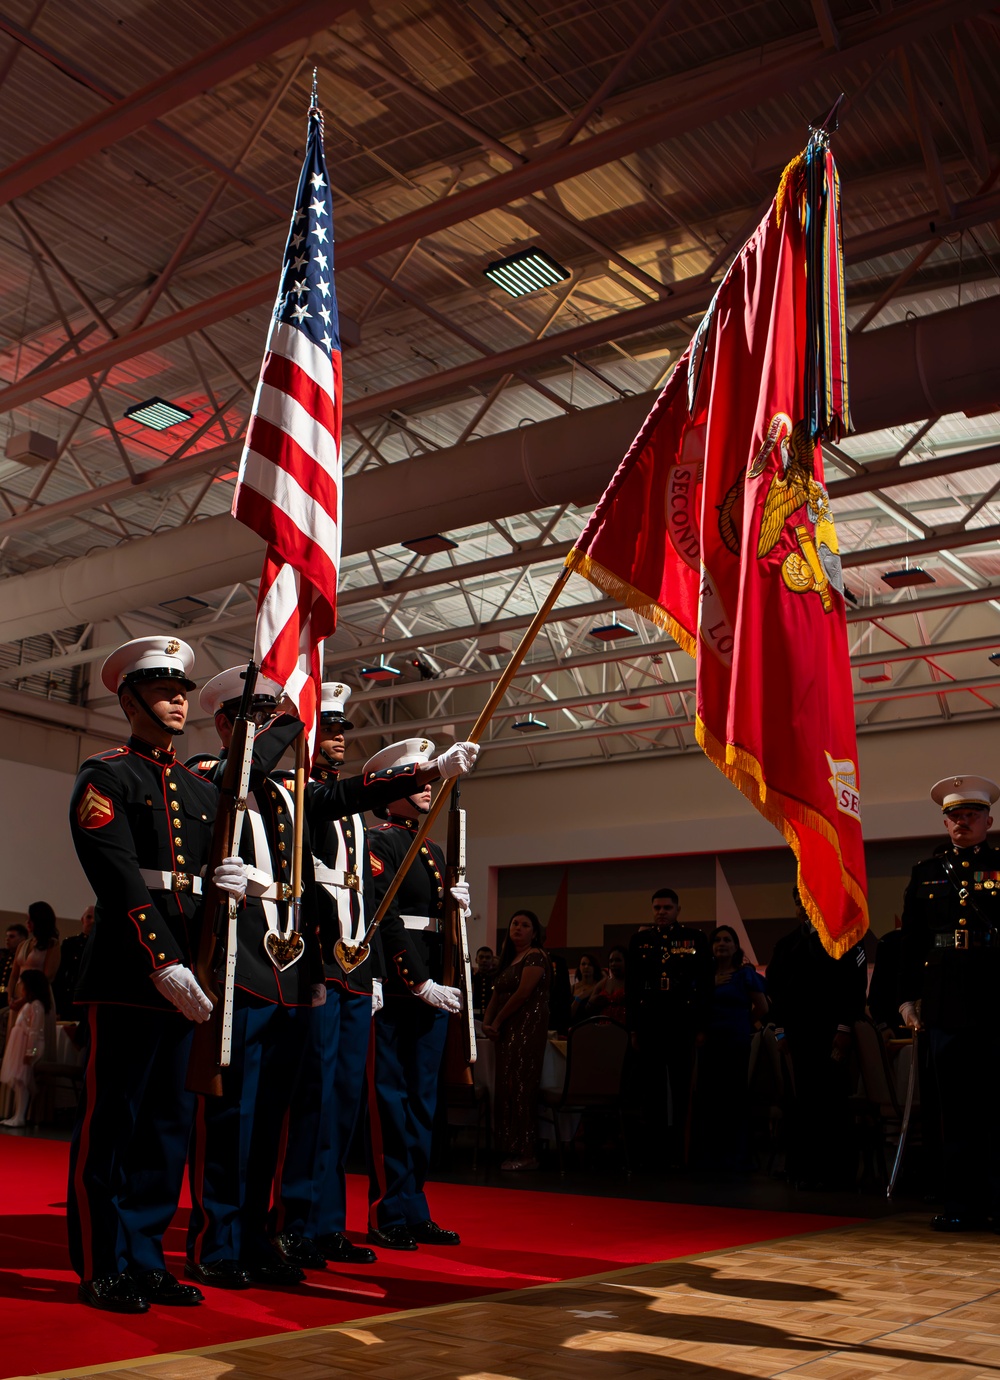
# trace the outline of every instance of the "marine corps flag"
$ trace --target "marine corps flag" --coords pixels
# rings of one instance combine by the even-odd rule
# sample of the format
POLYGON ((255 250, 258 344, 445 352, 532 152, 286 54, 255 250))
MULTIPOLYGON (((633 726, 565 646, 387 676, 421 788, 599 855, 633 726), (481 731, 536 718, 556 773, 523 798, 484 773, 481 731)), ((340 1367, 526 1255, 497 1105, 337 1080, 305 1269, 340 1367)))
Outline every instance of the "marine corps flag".
POLYGON ((706 315, 566 563, 671 633, 697 661, 697 740, 709 757, 779 830, 796 854, 801 898, 829 953, 838 956, 859 939, 868 926, 853 699, 838 543, 823 475, 820 437, 841 434, 849 425, 837 174, 825 131, 814 131, 806 151, 787 167, 770 209, 727 273, 706 315))

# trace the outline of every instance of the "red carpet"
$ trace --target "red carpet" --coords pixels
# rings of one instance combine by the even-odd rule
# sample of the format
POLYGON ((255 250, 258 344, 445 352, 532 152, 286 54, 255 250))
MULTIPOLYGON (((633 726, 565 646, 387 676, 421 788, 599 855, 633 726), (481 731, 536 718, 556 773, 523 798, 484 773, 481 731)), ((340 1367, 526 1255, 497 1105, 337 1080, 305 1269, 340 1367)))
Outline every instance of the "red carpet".
MULTIPOLYGON (((403 1253, 383 1252, 375 1266, 310 1272, 308 1284, 296 1290, 207 1291, 206 1303, 195 1309, 155 1309, 135 1319, 92 1310, 76 1303, 76 1280, 69 1269, 63 1215, 68 1147, 65 1143, 3 1135, 0 1139, 0 1178, 4 1218, 0 1235, 0 1376, 10 1376, 72 1368, 302 1329, 609 1271, 626 1266, 845 1225, 852 1219, 804 1214, 680 1205, 478 1186, 435 1184, 429 1197, 437 1220, 462 1231, 462 1247, 403 1253)), ((175 1225, 167 1239, 168 1264, 180 1276, 185 1242, 181 1229, 175 1225)), ((349 1224, 361 1228, 365 1218, 365 1184, 354 1178, 349 1224)))

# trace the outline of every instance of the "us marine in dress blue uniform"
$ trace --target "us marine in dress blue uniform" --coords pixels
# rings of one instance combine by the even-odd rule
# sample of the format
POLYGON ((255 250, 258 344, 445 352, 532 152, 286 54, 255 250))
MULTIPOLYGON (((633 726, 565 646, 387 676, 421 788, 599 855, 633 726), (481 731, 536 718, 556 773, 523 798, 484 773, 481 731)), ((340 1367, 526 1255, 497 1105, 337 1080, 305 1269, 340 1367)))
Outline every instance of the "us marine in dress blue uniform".
POLYGON ((997 993, 1000 988, 1000 851, 986 837, 993 822, 989 807, 1000 797, 1000 788, 991 779, 962 774, 937 782, 930 796, 942 809, 950 844, 915 866, 904 899, 899 980, 900 1012, 907 1027, 928 1031, 930 1068, 941 1119, 944 1210, 932 1219, 932 1228, 943 1232, 980 1228, 990 1219, 994 1230, 1000 1230, 1000 1100, 985 1080, 1000 1064, 1000 1036, 996 1016, 997 993))
POLYGON ((373 1010, 382 1006, 382 949, 378 930, 368 959, 346 974, 336 961, 333 948, 339 939, 352 946, 360 942, 374 908, 374 887, 363 810, 378 810, 397 798, 403 785, 418 790, 442 776, 459 774, 473 754, 468 744, 457 744, 435 761, 392 765, 347 779, 338 776, 345 752, 346 706, 352 690, 340 682, 329 682, 322 687, 320 728, 311 779, 307 787, 307 815, 314 856, 315 895, 323 954, 327 1001, 313 1012, 306 1051, 290 1113, 287 1146, 275 1193, 275 1244, 287 1262, 320 1268, 328 1261, 369 1264, 376 1258, 372 1249, 353 1244, 346 1236, 346 1162, 365 1085, 365 1070, 373 1010))
MULTIPOLYGON (((375 1017, 368 1065, 369 1242, 393 1249, 412 1250, 419 1244, 458 1245, 458 1234, 440 1227, 431 1219, 424 1188, 429 1167, 440 1072, 446 1042, 448 1014, 461 1012, 460 990, 442 985, 443 943, 441 928, 445 912, 445 858, 440 848, 428 839, 403 881, 381 930, 385 971, 383 1008, 375 1017)), ((375 902, 377 906, 410 847, 420 816, 430 807, 430 787, 390 803, 387 822, 369 833, 375 902)), ((364 776, 428 760, 435 747, 425 739, 412 739, 380 751, 366 763, 364 776)), ((467 884, 452 887, 452 896, 470 913, 467 884)), ((470 769, 479 753, 477 744, 456 744, 467 750, 470 769)))
MULTIPOLYGON (((302 732, 302 722, 290 715, 278 715, 279 686, 260 676, 252 710, 262 726, 254 739, 248 803, 237 845, 248 869, 246 904, 239 910, 231 1065, 222 1072, 222 1097, 199 1097, 191 1150, 191 1190, 193 1207, 188 1233, 186 1275, 206 1285, 242 1289, 253 1283, 271 1286, 293 1286, 304 1281, 303 1271, 281 1259, 268 1240, 268 1211, 284 1121, 308 1034, 311 1004, 326 997, 314 917, 307 891, 301 915, 301 957, 280 971, 264 944, 270 934, 283 933, 288 922, 293 850, 294 804, 291 790, 275 769, 287 749, 302 732)), ((225 750, 242 691, 243 667, 222 672, 202 687, 201 708, 214 717, 225 750)), ((222 775, 225 753, 222 760, 204 759, 194 764, 211 779, 222 775)), ((303 875, 309 877, 308 843, 303 851, 303 875)))
MULTIPOLYGON (((158 636, 137 639, 121 647, 104 663, 101 680, 111 693, 117 693, 133 732, 126 745, 89 759, 80 770, 72 796, 69 822, 78 856, 96 897, 95 925, 82 960, 75 1000, 87 1007, 89 1046, 85 1086, 71 1147, 67 1213, 71 1262, 81 1278, 81 1301, 115 1312, 142 1313, 153 1303, 188 1306, 202 1301, 200 1290, 179 1283, 165 1268, 161 1238, 178 1206, 195 1100, 184 1088, 194 1021, 205 1021, 211 1009, 191 970, 202 919, 202 872, 208 860, 218 792, 177 762, 171 739, 184 730, 194 653, 179 639, 158 636)), ((246 878, 238 859, 229 859, 215 872, 215 885, 241 898, 246 878)))
POLYGON ((714 988, 714 967, 708 937, 700 929, 679 923, 680 905, 675 891, 665 887, 652 896, 654 924, 638 929, 629 942, 626 965, 626 1011, 643 1099, 643 1116, 647 1154, 655 1165, 665 1156, 668 1162, 679 1164, 686 1158, 685 1133, 688 1118, 697 1037, 708 1028, 714 988))

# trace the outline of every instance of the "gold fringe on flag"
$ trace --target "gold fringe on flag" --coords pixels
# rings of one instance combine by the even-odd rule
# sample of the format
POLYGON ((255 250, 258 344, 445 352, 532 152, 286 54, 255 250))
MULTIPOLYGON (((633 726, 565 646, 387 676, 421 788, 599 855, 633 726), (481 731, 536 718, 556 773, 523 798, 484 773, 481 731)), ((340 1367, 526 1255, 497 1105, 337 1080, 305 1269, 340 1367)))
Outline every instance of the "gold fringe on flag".
POLYGON ((752 754, 731 744, 720 744, 699 716, 695 716, 695 738, 706 755, 752 804, 783 836, 796 857, 799 893, 805 910, 820 935, 825 949, 835 958, 841 957, 860 941, 868 928, 868 908, 865 893, 845 868, 837 834, 822 815, 800 802, 768 786, 759 762, 752 754), (842 886, 862 913, 858 923, 838 939, 833 938, 826 926, 815 900, 801 879, 799 837, 793 825, 794 820, 823 838, 838 858, 842 886))
POLYGON ((574 547, 566 557, 565 564, 568 569, 580 574, 607 594, 668 633, 677 641, 682 650, 695 658, 697 647, 696 638, 670 615, 660 604, 624 580, 587 554, 574 547))

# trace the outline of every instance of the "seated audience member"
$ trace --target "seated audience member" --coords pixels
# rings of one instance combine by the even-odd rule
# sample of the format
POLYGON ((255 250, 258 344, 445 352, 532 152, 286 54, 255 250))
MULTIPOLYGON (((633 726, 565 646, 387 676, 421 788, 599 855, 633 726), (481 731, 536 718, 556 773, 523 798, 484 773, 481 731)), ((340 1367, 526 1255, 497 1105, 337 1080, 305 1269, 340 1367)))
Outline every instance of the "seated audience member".
POLYGON ((715 928, 711 940, 715 967, 713 1005, 704 1041, 699 1050, 694 1123, 695 1159, 700 1165, 726 1169, 744 1169, 748 1159, 748 1077, 750 1046, 755 1022, 763 1021, 769 1008, 763 980, 745 959, 737 933, 728 925, 715 928))
POLYGON ((74 994, 84 949, 94 922, 94 907, 91 903, 81 915, 81 933, 67 937, 61 944, 59 967, 52 984, 57 1014, 60 1020, 72 1020, 78 1014, 74 1007, 74 994))
POLYGON ((572 991, 572 1003, 569 1021, 574 1024, 583 1018, 586 1005, 603 975, 600 966, 588 952, 580 956, 574 976, 572 991))
POLYGON ((5 946, 0 952, 0 1009, 6 1009, 13 994, 10 985, 10 979, 17 949, 28 937, 27 927, 16 922, 7 928, 5 946))
POLYGON ((848 1057, 853 1043, 853 1023, 864 1014, 867 968, 863 944, 857 944, 839 959, 833 959, 826 951, 802 904, 796 887, 793 894, 800 923, 796 929, 778 940, 766 972, 767 990, 773 1005, 773 1021, 784 1028, 795 1081, 795 1098, 790 1111, 786 1167, 789 1177, 802 1186, 848 1187, 855 1182, 857 1159, 848 1104, 851 1089, 848 1057))
POLYGON ((550 968, 543 946, 542 931, 536 914, 521 910, 512 916, 501 952, 495 987, 484 1019, 483 1030, 486 1037, 497 1041, 494 1114, 495 1133, 500 1150, 506 1155, 500 1169, 513 1171, 536 1168, 537 1102, 548 1029, 550 968))
POLYGON ((901 999, 899 991, 903 938, 902 930, 896 927, 879 938, 876 947, 874 965, 868 992, 868 1011, 885 1040, 906 1035, 906 1027, 899 1010, 901 999))
POLYGON ((497 969, 497 961, 492 949, 488 946, 482 946, 476 951, 475 960, 476 964, 472 981, 474 1015, 481 1019, 492 995, 497 969))
POLYGON ((617 1020, 624 1024, 626 1019, 625 992, 626 954, 621 947, 610 950, 608 958, 608 972, 596 985, 587 1002, 583 1018, 599 1015, 617 1020))
MULTIPOLYGON (((11 984, 16 987, 17 980, 24 971, 36 971, 41 972, 49 986, 50 1000, 45 1009, 45 1037, 43 1059, 55 1058, 55 1003, 51 993, 51 986, 60 965, 59 937, 54 909, 43 900, 29 904, 27 925, 30 936, 18 947, 11 975, 11 984)), ((16 998, 11 1004, 12 1011, 17 1004, 16 998)))
POLYGON ((48 982, 39 970, 28 968, 21 973, 15 991, 17 1013, 7 1041, 0 1070, 0 1082, 12 1089, 14 1096, 14 1109, 12 1115, 0 1124, 17 1129, 26 1125, 28 1106, 35 1087, 34 1066, 42 1056, 46 1015, 51 1007, 51 995, 48 982))

